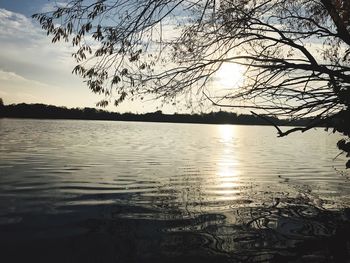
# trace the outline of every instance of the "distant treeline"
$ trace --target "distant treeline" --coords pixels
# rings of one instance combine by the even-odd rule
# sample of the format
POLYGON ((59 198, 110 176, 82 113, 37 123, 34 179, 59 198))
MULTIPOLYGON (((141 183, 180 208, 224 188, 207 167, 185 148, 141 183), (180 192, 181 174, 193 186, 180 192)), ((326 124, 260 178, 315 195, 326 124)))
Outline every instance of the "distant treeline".
MULTIPOLYGON (((160 111, 142 114, 122 113, 110 112, 93 108, 74 108, 70 109, 65 107, 60 107, 42 104, 30 104, 20 103, 22 104, 0 105, 0 117, 5 118, 27 118, 50 119, 73 119, 96 120, 132 121, 155 122, 193 123, 224 124, 241 124, 264 125, 269 125, 269 122, 259 117, 252 115, 247 115, 243 114, 239 115, 235 113, 222 111, 216 112, 196 114, 164 114, 160 111)), ((290 122, 286 120, 280 120, 276 118, 269 118, 270 121, 278 125, 292 125, 296 126, 305 124, 308 120, 301 120, 290 122)))

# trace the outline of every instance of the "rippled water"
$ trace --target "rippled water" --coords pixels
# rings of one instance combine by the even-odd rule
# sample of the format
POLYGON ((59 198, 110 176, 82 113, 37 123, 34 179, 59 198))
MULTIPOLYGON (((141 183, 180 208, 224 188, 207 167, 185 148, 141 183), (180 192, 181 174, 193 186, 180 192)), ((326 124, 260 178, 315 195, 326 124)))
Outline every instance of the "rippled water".
POLYGON ((140 262, 187 259, 211 262, 218 259, 232 262, 265 261, 277 262, 281 259, 321 262, 337 261, 336 256, 349 250, 345 247, 341 252, 334 252, 330 244, 342 241, 346 246, 350 239, 344 239, 336 233, 348 231, 350 199, 350 182, 346 174, 341 173, 346 161, 342 156, 335 158, 339 152, 335 146, 339 136, 318 129, 302 134, 293 134, 284 138, 277 138, 273 127, 253 126, 152 123, 58 120, 0 119, 0 244, 6 248, 5 256, 19 261, 28 256, 40 261, 75 262, 140 262), (319 247, 315 246, 317 240, 322 240, 319 247), (312 247, 307 246, 311 237, 312 247), (18 255, 17 250, 26 252, 18 255), (306 253, 301 248, 308 248, 306 253))

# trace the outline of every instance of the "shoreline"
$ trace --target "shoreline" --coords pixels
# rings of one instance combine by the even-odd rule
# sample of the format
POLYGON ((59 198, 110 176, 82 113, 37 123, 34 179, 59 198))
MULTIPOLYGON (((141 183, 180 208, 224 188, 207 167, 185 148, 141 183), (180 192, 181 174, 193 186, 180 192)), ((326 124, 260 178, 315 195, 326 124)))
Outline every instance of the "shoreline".
POLYGON ((111 112, 93 108, 70 108, 41 104, 23 104, 13 104, 0 106, 0 118, 12 118, 35 119, 46 119, 81 120, 92 120, 115 121, 140 122, 150 122, 179 123, 202 124, 217 124, 248 125, 271 126, 275 125, 280 126, 295 126, 293 127, 306 126, 312 119, 300 119, 296 120, 280 119, 273 117, 262 117, 249 114, 239 114, 232 112, 221 111, 215 112, 195 114, 180 114, 176 113, 172 114, 163 114, 160 110, 153 112, 140 114, 111 112))

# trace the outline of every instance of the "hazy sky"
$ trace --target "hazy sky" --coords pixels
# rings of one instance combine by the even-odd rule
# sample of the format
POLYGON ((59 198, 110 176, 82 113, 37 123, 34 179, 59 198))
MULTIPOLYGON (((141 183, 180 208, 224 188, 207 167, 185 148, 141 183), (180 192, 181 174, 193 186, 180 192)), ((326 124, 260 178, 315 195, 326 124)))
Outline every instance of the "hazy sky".
MULTIPOLYGON (((94 107, 96 102, 102 98, 97 95, 92 93, 78 76, 70 74, 75 65, 75 61, 71 56, 72 50, 69 44, 64 43, 52 44, 50 39, 40 27, 37 22, 30 18, 32 14, 49 10, 56 1, 49 0, 0 0, 0 95, 3 99, 5 104, 18 103, 22 102, 31 103, 43 103, 71 107, 94 107)), ((119 108, 109 107, 109 110, 141 112, 147 112, 157 110, 158 103, 151 102, 141 103, 133 103, 125 102, 119 108)), ((178 111, 171 107, 162 110, 168 112, 178 111)))

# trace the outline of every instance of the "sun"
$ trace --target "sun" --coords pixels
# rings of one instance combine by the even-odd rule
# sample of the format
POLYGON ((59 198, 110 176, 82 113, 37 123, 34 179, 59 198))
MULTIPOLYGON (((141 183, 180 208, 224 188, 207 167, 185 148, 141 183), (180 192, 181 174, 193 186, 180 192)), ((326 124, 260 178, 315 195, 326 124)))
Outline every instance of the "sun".
POLYGON ((244 67, 241 65, 234 63, 224 62, 221 66, 216 73, 217 84, 222 88, 236 88, 240 87, 243 83, 244 79, 244 67))

